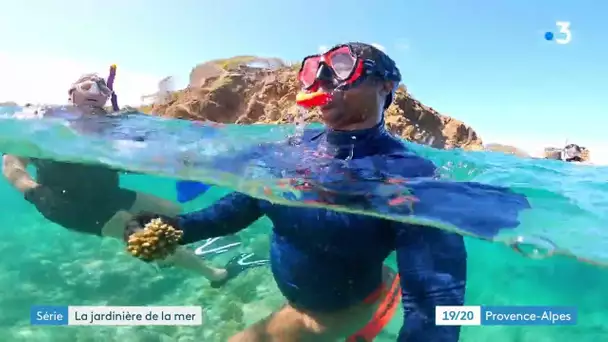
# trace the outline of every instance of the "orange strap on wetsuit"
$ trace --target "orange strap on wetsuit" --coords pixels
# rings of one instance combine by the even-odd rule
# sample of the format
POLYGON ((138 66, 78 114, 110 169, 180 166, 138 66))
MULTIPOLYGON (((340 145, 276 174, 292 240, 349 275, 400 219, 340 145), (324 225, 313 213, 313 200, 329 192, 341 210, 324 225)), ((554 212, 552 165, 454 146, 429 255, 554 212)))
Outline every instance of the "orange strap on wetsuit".
MULTIPOLYGON (((346 339, 346 342, 370 342, 383 330, 393 317, 399 305, 401 297, 400 284, 400 279, 398 273, 394 278, 386 295, 382 300, 376 311, 367 325, 353 335, 346 339)), ((364 302, 371 304, 377 301, 386 289, 386 282, 370 295, 364 302)))

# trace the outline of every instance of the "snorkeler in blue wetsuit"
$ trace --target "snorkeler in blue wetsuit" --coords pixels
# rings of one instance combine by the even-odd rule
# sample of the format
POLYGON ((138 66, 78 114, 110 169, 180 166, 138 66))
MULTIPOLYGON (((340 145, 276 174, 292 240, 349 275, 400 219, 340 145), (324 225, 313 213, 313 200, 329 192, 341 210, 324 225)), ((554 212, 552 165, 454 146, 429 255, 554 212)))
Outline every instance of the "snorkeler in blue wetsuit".
MULTIPOLYGON (((287 304, 272 315, 232 337, 230 342, 281 341, 372 341, 393 315, 401 298, 405 319, 397 341, 414 342, 455 342, 459 340, 460 328, 456 326, 435 326, 435 307, 439 305, 464 305, 467 255, 462 236, 437 229, 361 215, 333 211, 324 208, 284 206, 236 192, 224 197, 208 208, 173 218, 147 212, 139 213, 126 227, 126 239, 156 217, 183 231, 182 245, 208 238, 233 234, 245 228, 264 215, 272 221, 274 227, 271 239, 271 268, 278 287, 287 300, 287 304), (398 270, 396 274, 382 264, 392 251, 397 252, 398 270)), ((383 52, 367 44, 352 43, 337 46, 324 54, 305 57, 298 77, 307 93, 297 99, 300 104, 320 107, 327 129, 323 131, 307 131, 301 138, 250 152, 263 158, 270 147, 286 163, 306 162, 306 157, 292 152, 305 150, 322 152, 319 157, 338 163, 343 173, 349 171, 360 176, 366 172, 377 178, 430 179, 436 174, 433 163, 410 152, 401 141, 390 134, 384 129, 383 112, 390 104, 401 77, 395 63, 383 52)), ((462 222, 462 217, 454 222, 474 230, 495 230, 517 226, 517 211, 529 206, 526 199, 503 188, 492 188, 494 202, 504 203, 504 215, 496 219, 462 222)), ((330 182, 341 191, 325 191, 322 200, 326 202, 365 206, 365 188, 354 189, 351 197, 338 195, 347 191, 348 183, 335 182, 337 168, 318 168, 312 171, 318 186, 330 182)), ((412 206, 432 211, 429 203, 443 194, 439 185, 413 191, 421 200, 412 206)), ((478 200, 482 211, 487 196, 478 200)))

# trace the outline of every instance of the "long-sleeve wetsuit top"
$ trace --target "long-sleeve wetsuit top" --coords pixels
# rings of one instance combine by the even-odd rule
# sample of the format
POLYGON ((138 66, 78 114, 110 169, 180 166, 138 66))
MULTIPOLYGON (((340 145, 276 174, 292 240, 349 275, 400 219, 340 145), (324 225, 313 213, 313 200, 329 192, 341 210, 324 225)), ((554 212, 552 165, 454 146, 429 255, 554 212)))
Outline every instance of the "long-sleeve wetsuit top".
MULTIPOLYGON (((315 312, 328 312, 347 308, 362 301, 382 284, 383 261, 396 250, 402 291, 404 322, 398 341, 417 342, 457 342, 460 328, 436 326, 434 309, 438 305, 463 305, 466 279, 466 252, 462 236, 442 230, 369 216, 335 211, 323 208, 286 206, 255 198, 245 194, 234 192, 219 200, 213 205, 200 211, 181 215, 178 219, 179 227, 184 230, 184 245, 207 238, 233 234, 243 229, 265 214, 274 224, 271 240, 271 268, 279 288, 288 301, 295 306, 315 312)), ((435 168, 433 163, 410 152, 402 142, 388 133, 382 124, 374 128, 354 132, 320 131, 307 131, 297 143, 298 147, 318 152, 313 154, 341 163, 339 167, 342 171, 350 169, 360 177, 366 173, 373 178, 400 177, 404 179, 433 179, 435 168)), ((517 226, 517 210, 528 206, 525 198, 502 188, 492 188, 493 195, 480 199, 474 210, 483 212, 486 206, 505 201, 507 207, 498 219, 488 217, 467 224, 462 222, 462 217, 451 222, 482 233, 517 226)), ((274 156, 276 163, 298 163, 314 168, 315 163, 293 152, 293 143, 266 148, 260 147, 259 158, 268 160, 274 156)), ((433 201, 440 197, 444 189, 439 185, 414 188, 413 193, 420 199, 412 208, 429 211, 433 201)), ((349 183, 334 182, 337 170, 326 165, 308 171, 316 174, 318 182, 323 183, 323 179, 344 191, 349 183)), ((474 183, 468 188, 459 183, 452 182, 455 189, 469 197, 475 187, 474 183)), ((449 221, 449 215, 458 214, 454 209, 438 209, 438 217, 449 221)), ((353 198, 371 191, 354 186, 353 198)), ((454 198, 455 207, 463 208, 462 199, 454 198)), ((477 185, 482 190, 490 187, 477 185)))

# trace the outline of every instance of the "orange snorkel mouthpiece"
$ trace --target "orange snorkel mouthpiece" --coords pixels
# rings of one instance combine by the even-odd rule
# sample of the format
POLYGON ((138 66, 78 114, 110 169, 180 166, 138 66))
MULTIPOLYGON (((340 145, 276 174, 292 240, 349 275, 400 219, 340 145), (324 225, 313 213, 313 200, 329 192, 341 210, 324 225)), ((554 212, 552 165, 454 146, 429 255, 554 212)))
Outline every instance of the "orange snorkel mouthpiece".
POLYGON ((303 107, 309 108, 321 106, 326 105, 331 100, 332 96, 331 94, 323 91, 317 91, 312 93, 306 92, 301 92, 296 95, 296 103, 303 107))

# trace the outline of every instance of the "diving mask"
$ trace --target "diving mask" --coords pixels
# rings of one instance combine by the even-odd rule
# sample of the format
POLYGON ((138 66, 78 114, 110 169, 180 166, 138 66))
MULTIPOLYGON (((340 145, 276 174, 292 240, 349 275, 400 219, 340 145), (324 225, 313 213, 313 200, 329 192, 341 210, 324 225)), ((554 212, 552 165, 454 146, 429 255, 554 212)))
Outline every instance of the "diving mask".
POLYGON ((101 95, 108 98, 112 95, 113 91, 107 86, 105 80, 100 77, 92 75, 82 76, 77 82, 75 82, 70 89, 70 94, 75 91, 85 95, 94 96, 101 95))
POLYGON ((359 57, 353 50, 349 44, 343 44, 335 47, 324 53, 305 57, 298 74, 298 78, 303 89, 296 97, 296 103, 301 106, 306 107, 311 107, 322 106, 331 101, 332 94, 320 89, 320 83, 329 84, 335 90, 345 90, 356 85, 370 75, 375 75, 381 79, 388 80, 400 81, 400 74, 394 70, 387 70, 373 60, 359 57))

